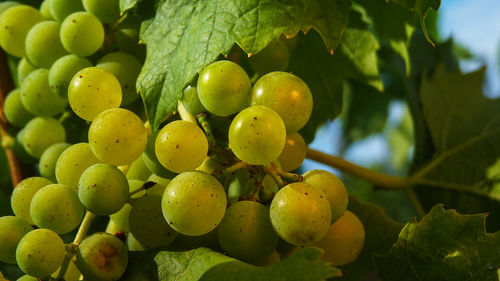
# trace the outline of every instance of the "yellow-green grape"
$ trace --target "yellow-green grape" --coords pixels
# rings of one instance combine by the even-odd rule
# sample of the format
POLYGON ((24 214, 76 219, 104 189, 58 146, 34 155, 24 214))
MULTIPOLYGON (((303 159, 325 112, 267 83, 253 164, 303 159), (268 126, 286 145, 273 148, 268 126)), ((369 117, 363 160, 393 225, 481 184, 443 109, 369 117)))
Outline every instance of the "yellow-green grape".
POLYGON ((132 233, 128 233, 126 243, 127 241, 127 247, 129 251, 145 251, 146 249, 145 247, 141 245, 139 241, 136 240, 132 233))
POLYGON ((112 23, 119 19, 120 13, 119 0, 83 0, 83 5, 86 11, 96 16, 101 22, 106 23, 112 23))
POLYGON ((197 88, 193 86, 187 86, 183 91, 182 102, 187 111, 195 117, 202 112, 206 112, 207 111, 201 102, 199 98, 197 88))
POLYGON ((39 279, 35 277, 27 275, 24 275, 22 276, 15 281, 39 281, 39 279))
POLYGON ((28 123, 24 129, 23 137, 22 139, 23 145, 27 152, 32 156, 36 158, 40 158, 42 154, 47 148, 56 143, 60 143, 65 141, 66 137, 65 129, 56 119, 49 117, 37 117, 28 122, 28 123))
POLYGON ((16 248, 18 244, 22 237, 33 229, 29 223, 24 220, 14 216, 5 216, 0 218, 0 261, 11 264, 16 264, 16 248))
MULTIPOLYGON (((66 272, 63 277, 64 279, 64 281, 76 281, 80 280, 81 273, 77 267, 74 260, 72 259, 69 263, 66 272)), ((51 276, 54 278, 58 278, 57 277, 61 268, 60 268, 54 272, 51 276)))
POLYGON ((31 201, 36 192, 45 186, 54 183, 49 180, 45 178, 41 177, 31 177, 25 179, 18 183, 18 184, 14 189, 11 196, 11 206, 14 213, 17 217, 22 219, 26 221, 31 224, 34 224, 30 214, 30 207, 31 201))
POLYGON ((164 218, 162 212, 162 197, 155 195, 147 195, 137 199, 131 203, 132 207, 129 216, 129 223, 130 231, 141 245, 147 248, 152 248, 169 245, 174 240, 177 235, 177 233, 164 218))
POLYGON ((50 8, 50 0, 43 0, 39 8, 40 13, 42 14, 44 18, 48 20, 52 20, 54 19, 51 13, 50 8))
POLYGON ((76 12, 66 17, 62 23, 60 33, 61 42, 66 50, 71 53, 81 57, 90 56, 100 49, 104 42, 105 32, 102 24, 96 16, 86 12, 76 12))
POLYGON ((303 162, 306 156, 307 150, 307 146, 304 140, 298 132, 295 132, 287 134, 285 145, 282 152, 278 158, 282 166, 281 168, 285 171, 291 171, 295 170, 299 168, 303 162))
POLYGON ((148 179, 147 181, 151 181, 155 183, 156 184, 152 187, 146 190, 146 194, 153 195, 163 196, 164 191, 166 187, 170 181, 170 179, 160 177, 155 174, 152 174, 148 179))
POLYGON ((120 84, 113 74, 104 69, 96 67, 88 67, 81 70, 75 74, 70 82, 68 90, 68 97, 69 103, 74 112, 80 117, 88 121, 92 121, 99 114, 107 109, 116 108, 120 106, 122 99, 122 93, 120 84))
POLYGON ((344 184, 338 177, 331 173, 327 171, 321 170, 311 170, 303 175, 303 182, 310 184, 311 186, 320 190, 325 194, 330 204, 331 209, 332 213, 332 223, 341 217, 347 209, 348 201, 349 196, 344 184))
POLYGON ((271 72, 261 77, 254 85, 251 98, 251 105, 261 105, 269 107, 278 113, 285 123, 286 128, 289 133, 300 130, 308 121, 312 112, 313 106, 313 98, 309 88, 303 80, 293 74, 284 72, 271 72))
POLYGON ((39 69, 32 72, 26 77, 21 85, 21 100, 26 109, 33 114, 40 116, 53 116, 62 112, 63 112, 67 104, 67 100, 53 93, 49 86, 48 79, 49 70, 43 69, 39 69))
POLYGON ((166 189, 162 199, 162 205, 163 215, 173 229, 182 234, 192 236, 197 236, 205 234, 214 229, 223 219, 226 208, 227 201, 225 192, 223 187, 215 177, 200 171, 194 171, 190 172, 183 172, 171 180, 166 189))
POLYGON ((38 68, 32 64, 24 57, 23 57, 19 62, 17 70, 18 80, 19 84, 23 84, 22 83, 27 76, 32 72, 38 68))
POLYGON ((18 2, 14 1, 4 1, 0 2, 0 15, 8 9, 12 7, 20 5, 18 2))
POLYGON ((47 228, 59 234, 65 234, 75 229, 80 223, 84 214, 84 210, 83 206, 79 200, 76 191, 62 184, 50 184, 40 189, 33 197, 30 206, 30 213, 33 220, 36 225, 41 228, 47 228))
POLYGON ((241 111, 233 120, 229 129, 229 146, 238 158, 245 162, 256 165, 266 165, 278 157, 281 153, 285 144, 286 136, 286 131, 285 126, 279 115, 271 109, 263 106, 252 106, 241 111))
POLYGON ((72 145, 62 152, 58 159, 56 163, 55 169, 55 173, 58 183, 63 184, 69 187, 74 189, 76 192, 78 185, 79 179, 84 170, 93 165, 100 162, 91 150, 89 143, 80 143, 72 145))
POLYGON ((27 35, 25 45, 27 58, 35 65, 39 67, 48 69, 57 59, 67 54, 67 52, 62 45, 59 37, 60 23, 53 21, 44 21, 33 26, 27 35))
POLYGON ((213 63, 205 67, 199 76, 197 86, 199 98, 204 107, 210 112, 218 116, 228 116, 237 113, 249 105, 249 98, 251 87, 250 79, 245 71, 237 64, 231 61, 225 60, 221 60, 213 63))
POLYGON ((324 237, 330 225, 331 219, 331 209, 328 201, 325 195, 318 189, 314 188, 307 183, 297 182, 285 186, 277 193, 271 203, 270 212, 270 216, 273 227, 280 237, 289 243, 296 245, 303 246, 311 245, 324 237))
POLYGON ((49 85, 53 92, 62 97, 67 98, 68 96, 68 88, 72 79, 78 71, 93 65, 88 59, 79 57, 74 55, 67 55, 60 58, 50 67, 48 79, 49 79, 49 85))
POLYGON ((82 174, 79 181, 78 190, 78 197, 87 210, 98 215, 108 215, 116 212, 122 208, 129 198, 129 185, 125 175, 116 167, 106 164, 94 164, 86 169, 82 174))
POLYGON ((109 109, 99 114, 92 123, 89 129, 89 142, 92 150, 98 159, 105 163, 118 166, 129 164, 138 158, 145 151, 147 140, 147 135, 146 130, 141 119, 131 111, 119 108, 109 109))
POLYGON ((290 56, 290 52, 286 44, 280 40, 276 42, 272 42, 258 53, 250 57, 248 61, 249 61, 250 66, 255 73, 261 74, 265 74, 274 71, 283 71, 287 69, 289 64, 290 56))
POLYGON ((34 115, 25 108, 21 101, 21 94, 20 89, 13 89, 7 96, 4 102, 4 112, 5 116, 9 122, 11 124, 17 127, 23 128, 31 119, 35 117, 34 115))
POLYGON ((208 151, 208 141, 203 131, 194 123, 182 120, 179 120, 169 123, 161 129, 157 136, 155 144, 155 149, 156 155, 159 161, 164 167, 173 172, 178 173, 195 170, 198 166, 200 166, 207 155, 208 151))
POLYGON ((0 46, 9 54, 16 57, 23 57, 25 54, 25 39, 30 29, 36 24, 44 20, 43 15, 36 9, 27 5, 18 5, 9 8, 2 13, 0 17, 0 46))
POLYGON ((58 181, 57 180, 55 174, 55 167, 58 159, 64 150, 65 150, 72 145, 65 143, 56 143, 47 148, 42 154, 40 158, 39 165, 39 169, 40 175, 54 182, 58 181))
POLYGON ((155 144, 157 136, 160 131, 152 132, 147 136, 147 145, 145 150, 142 156, 144 163, 148 169, 152 171, 154 175, 155 174, 163 178, 173 178, 176 174, 168 170, 164 167, 162 165, 159 161, 156 155, 155 148, 155 144))
MULTIPOLYGON (((139 190, 143 188, 145 182, 140 180, 128 180, 129 186, 129 192, 131 193, 135 191, 139 190)), ((144 188, 143 190, 136 192, 129 197, 132 198, 137 198, 141 197, 146 194, 146 190, 144 188)))
POLYGON ((83 6, 81 1, 69 0, 50 0, 50 10, 52 17, 56 20, 60 22, 64 20, 66 17, 75 12, 83 10, 83 6))
POLYGON ((349 263, 355 260, 359 255, 364 245, 365 238, 365 234, 363 225, 356 215, 349 211, 346 211, 343 216, 330 226, 326 235, 321 240, 313 245, 325 250, 322 259, 330 263, 334 266, 341 266, 349 263))
POLYGON ((103 280, 110 281, 119 280, 127 268, 128 260, 128 252, 124 243, 116 237, 107 233, 95 233, 85 238, 78 247, 76 255, 76 264, 86 280, 103 280))
POLYGON ((114 75, 120 83, 123 95, 122 104, 127 105, 135 101, 140 96, 137 92, 135 84, 138 76, 141 71, 142 65, 135 57, 129 54, 122 52, 114 52, 108 54, 103 57, 98 61, 96 66, 104 69, 108 71, 114 75))
POLYGON ((251 262, 256 262, 270 255, 276 249, 279 239, 272 226, 269 217, 269 209, 263 205, 259 203, 251 201, 240 201, 231 205, 226 211, 226 213, 218 229, 219 242, 225 252, 236 258, 251 262))
POLYGON ((110 219, 121 231, 130 232, 129 216, 132 208, 131 204, 127 203, 125 203, 123 207, 117 212, 113 214, 110 215, 110 219))
POLYGON ((23 143, 24 131, 25 133, 24 129, 22 129, 16 134, 16 138, 13 146, 13 150, 18 158, 24 163, 29 164, 34 164, 38 163, 38 159, 35 158, 28 154, 28 153, 25 149, 23 143))
POLYGON ((126 175, 127 179, 131 180, 133 179, 137 180, 146 181, 152 174, 152 173, 147 167, 144 162, 143 157, 139 157, 131 164, 128 170, 126 175))
POLYGON ((65 246, 63 241, 56 232, 46 229, 37 229, 31 231, 24 236, 19 243, 16 250, 16 257, 17 263, 22 271, 27 274, 36 277, 44 278, 49 276, 59 268, 64 260, 65 252, 65 246))

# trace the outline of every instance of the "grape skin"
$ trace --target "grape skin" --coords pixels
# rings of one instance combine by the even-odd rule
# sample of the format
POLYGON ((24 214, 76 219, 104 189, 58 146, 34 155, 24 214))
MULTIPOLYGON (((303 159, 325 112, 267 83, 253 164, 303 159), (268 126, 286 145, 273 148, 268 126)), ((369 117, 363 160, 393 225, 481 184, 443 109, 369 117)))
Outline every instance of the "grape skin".
POLYGON ((22 83, 27 76, 32 72, 38 68, 32 64, 24 57, 20 60, 17 70, 18 80, 19 84, 23 84, 22 83))
POLYGON ((99 114, 92 123, 89 129, 89 141, 91 149, 98 159, 105 163, 118 166, 129 164, 138 158, 145 151, 147 140, 147 135, 146 130, 140 118, 132 112, 121 108, 109 109, 99 114))
POLYGON ((36 24, 44 20, 44 18, 40 12, 32 7, 27 5, 18 5, 7 9, 0 15, 0 45, 4 51, 13 56, 18 57, 23 57, 25 54, 25 39, 30 29, 36 24))
POLYGON ((307 150, 307 146, 304 140, 301 135, 297 132, 292 132, 294 133, 287 134, 285 145, 283 150, 278 159, 282 164, 281 168, 285 171, 293 171, 299 168, 303 162, 306 156, 307 150))
POLYGON ((249 62, 250 66, 254 72, 261 74, 265 74, 274 71, 285 71, 288 67, 290 56, 290 52, 286 44, 281 41, 276 41, 278 42, 273 42, 268 45, 258 53, 254 55, 249 58, 249 62))
POLYGON ((182 120, 178 120, 169 123, 161 129, 157 136, 155 144, 155 149, 156 155, 159 161, 164 167, 173 172, 178 173, 193 170, 200 166, 206 157, 208 152, 208 141, 203 131, 194 123, 182 120))
POLYGON ((226 211, 226 213, 218 229, 218 235, 220 244, 225 252, 236 258, 251 262, 256 262, 270 255, 276 249, 279 239, 272 226, 269 216, 269 209, 263 205, 259 203, 251 201, 240 201, 231 205, 226 211))
POLYGON ((55 271, 62 264, 65 253, 65 246, 63 240, 53 231, 46 229, 36 229, 26 234, 21 240, 16 250, 16 257, 17 263, 23 272, 29 275, 37 277, 47 277, 55 271))
POLYGON ((116 212, 122 208, 129 198, 129 185, 125 175, 117 168, 113 166, 105 164, 94 164, 85 170, 80 177, 78 188, 78 197, 86 209, 97 215, 108 215, 116 212))
POLYGON ((130 167, 127 172, 126 176, 129 180, 133 179, 137 180, 146 181, 151 176, 152 172, 146 166, 142 157, 140 157, 134 161, 130 166, 130 167))
POLYGON ((105 32, 102 24, 96 16, 86 12, 75 12, 65 18, 61 25, 60 34, 61 40, 63 45, 67 51, 81 57, 90 56, 100 49, 104 42, 105 32))
POLYGON ((238 158, 248 163, 256 165, 266 165, 278 157, 281 153, 285 144, 286 136, 285 126, 279 115, 269 108, 262 106, 252 106, 238 113, 231 123, 229 130, 229 146, 238 158))
POLYGON ((45 186, 54 183, 49 180, 45 178, 41 177, 31 177, 23 180, 15 187, 11 196, 11 206, 13 211, 16 216, 26 221, 31 224, 34 224, 30 214, 30 205, 33 197, 38 190, 45 186))
POLYGON ((95 67, 87 67, 77 72, 69 83, 68 94, 69 103, 73 111, 81 118, 88 121, 92 121, 98 115, 105 110, 119 107, 122 101, 122 93, 120 83, 113 74, 101 68, 95 67))
POLYGON ((47 228, 59 234, 65 234, 75 229, 80 223, 84 214, 84 210, 83 206, 79 200, 77 194, 73 189, 61 184, 50 184, 40 189, 33 197, 30 206, 30 213, 33 220, 36 225, 41 228, 47 228))
POLYGON ((39 169, 40 175, 54 182, 57 181, 55 173, 55 167, 58 159, 64 150, 71 146, 69 143, 56 143, 47 148, 42 154, 40 158, 39 165, 39 169))
POLYGON ((29 223, 24 220, 14 216, 5 216, 0 218, 0 261, 11 264, 16 264, 16 248, 18 244, 22 237, 33 229, 29 223))
POLYGON ((249 105, 249 97, 251 88, 251 84, 248 76, 244 70, 236 63, 225 60, 221 60, 213 63, 205 67, 198 78, 197 86, 199 98, 204 107, 210 112, 218 116, 228 116, 236 113, 249 105))
POLYGON ((120 15, 119 0, 82 0, 85 10, 94 15, 103 23, 112 23, 118 19, 120 15))
POLYGON ((281 189, 275 196, 271 203, 270 212, 270 216, 273 227, 280 237, 289 243, 300 246, 305 246, 310 245, 320 240, 327 233, 331 220, 331 209, 328 201, 323 193, 318 189, 314 188, 306 183, 298 182, 289 184, 281 189))
POLYGON ((54 19, 51 13, 50 8, 50 0, 43 0, 39 8, 40 13, 42 14, 45 19, 50 20, 54 20, 54 19))
POLYGON ((4 112, 5 116, 9 122, 11 124, 17 127, 23 128, 31 119, 35 117, 34 115, 25 108, 21 101, 21 94, 20 89, 13 89, 7 96, 4 102, 4 112))
POLYGON ((345 211, 344 215, 333 224, 329 228, 327 233, 321 240, 313 245, 323 249, 325 253, 322 258, 324 260, 331 263, 334 266, 341 266, 349 263, 355 260, 359 255, 364 245, 365 238, 365 234, 363 225, 356 215, 349 211, 345 211))
POLYGON ((200 171, 193 171, 191 172, 184 172, 172 179, 165 190, 162 200, 162 205, 163 215, 173 229, 182 234, 192 236, 197 236, 205 234, 214 229, 223 219, 226 208, 227 201, 224 189, 215 177, 200 171))
POLYGON ((56 119, 49 117, 37 117, 28 122, 28 123, 24 129, 22 140, 23 145, 27 152, 32 156, 36 158, 40 158, 43 152, 49 147, 54 144, 64 142, 66 138, 66 133, 64 128, 56 119))
POLYGON ((147 137, 147 145, 145 150, 142 156, 144 163, 148 169, 152 171, 152 172, 160 177, 165 178, 173 178, 176 174, 168 170, 164 167, 162 165, 159 161, 156 155, 155 148, 155 144, 157 136, 160 131, 152 132, 147 137))
POLYGON ((110 234, 106 233, 95 233, 85 238, 78 247, 76 255, 76 263, 86 280, 104 280, 108 281, 118 280, 126 270, 128 262, 128 255, 127 248, 121 240, 110 234))
POLYGON ((50 0, 49 5, 50 3, 50 10, 52 17, 56 20, 60 22, 64 20, 66 17, 75 12, 83 10, 83 6, 81 1, 69 0, 50 0))
POLYGON ((72 79, 78 71, 88 67, 92 67, 92 63, 88 60, 74 55, 67 55, 62 57, 55 61, 53 65, 50 67, 48 79, 49 79, 49 85, 53 92, 61 97, 66 98, 68 97, 68 88, 72 79))
POLYGON ((59 37, 60 23, 53 21, 44 21, 33 26, 27 35, 25 44, 26 46, 26 55, 30 61, 35 65, 42 68, 50 68, 53 63, 59 58, 67 54, 67 52, 62 45, 59 37))
POLYGON ((207 111, 201 102, 199 98, 197 88, 193 86, 187 86, 183 91, 183 95, 182 100, 183 104, 186 109, 191 115, 196 116, 201 113, 207 111))
POLYGON ((63 184, 69 187, 74 189, 76 192, 78 185, 79 179, 84 170, 92 165, 100 162, 91 150, 89 143, 80 143, 72 145, 62 152, 58 159, 56 163, 55 169, 55 173, 58 183, 63 184))

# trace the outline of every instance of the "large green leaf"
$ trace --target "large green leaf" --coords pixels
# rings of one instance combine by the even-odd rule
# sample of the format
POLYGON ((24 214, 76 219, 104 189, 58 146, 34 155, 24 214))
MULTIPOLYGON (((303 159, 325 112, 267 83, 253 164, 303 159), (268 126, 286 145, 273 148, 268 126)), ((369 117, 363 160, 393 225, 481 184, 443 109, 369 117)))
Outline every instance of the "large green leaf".
POLYGON ((301 249, 296 252, 282 261, 270 266, 265 267, 261 267, 250 265, 205 248, 200 248, 185 252, 173 252, 167 251, 161 252, 156 256, 155 261, 158 265, 158 277, 160 281, 194 281, 198 280, 211 281, 229 281, 238 280, 242 281, 259 280, 295 280, 299 281, 316 280, 323 280, 327 278, 340 275, 340 271, 319 260, 321 256, 321 250, 316 248, 307 248, 301 249))
POLYGON ((484 281, 493 280, 499 280, 497 271, 500 266, 500 232, 492 233, 487 233, 484 226, 486 215, 482 214, 476 215, 461 215, 452 210, 445 211, 442 206, 437 205, 419 222, 409 222, 401 232, 397 241, 387 256, 380 256, 375 259, 379 272, 380 277, 384 280, 411 280, 426 281, 446 280, 455 281, 480 280, 484 281))
POLYGON ((166 114, 176 110, 177 100, 181 98, 182 90, 204 66, 212 62, 221 54, 227 54, 235 42, 247 53, 257 53, 273 40, 277 39, 282 34, 293 35, 300 31, 308 32, 312 27, 320 34, 328 50, 335 49, 347 24, 347 15, 351 0, 301 0, 293 1, 257 0, 249 1, 227 0, 214 1, 192 0, 167 0, 157 2, 157 9, 154 17, 143 23, 141 30, 141 38, 147 46, 147 58, 137 84, 146 106, 148 117, 154 128, 158 126, 166 114))

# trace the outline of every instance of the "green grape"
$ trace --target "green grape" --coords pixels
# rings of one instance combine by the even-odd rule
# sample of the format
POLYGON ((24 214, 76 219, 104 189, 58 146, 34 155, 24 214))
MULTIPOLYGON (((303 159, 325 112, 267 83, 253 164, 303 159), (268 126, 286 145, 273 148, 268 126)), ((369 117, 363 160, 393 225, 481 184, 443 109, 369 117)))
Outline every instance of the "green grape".
POLYGON ((74 112, 80 117, 88 121, 92 121, 100 113, 108 109, 119 107, 122 101, 122 93, 120 83, 113 74, 101 68, 95 67, 88 67, 77 72, 69 83, 68 94, 69 103, 74 112))
POLYGON ((243 198, 247 197, 254 189, 256 184, 254 179, 250 178, 250 172, 246 169, 240 169, 234 173, 233 179, 231 181, 229 185, 227 194, 229 203, 232 204, 243 198))
POLYGON ((96 16, 101 22, 106 23, 112 23, 116 21, 120 17, 120 13, 119 0, 82 0, 85 10, 90 13, 96 16))
POLYGON ((169 245, 175 238, 177 234, 165 219, 162 213, 162 197, 155 195, 147 195, 133 201, 131 210, 129 216, 129 221, 130 231, 141 245, 147 248, 152 248, 169 245))
MULTIPOLYGON (((64 279, 64 281, 76 281, 80 280, 81 273, 77 267, 74 260, 72 259, 69 263, 66 272, 63 277, 64 279)), ((53 278, 57 278, 58 275, 61 268, 59 268, 51 275, 53 278)))
POLYGON ((269 209, 263 205, 259 203, 251 201, 239 201, 229 206, 223 219, 219 227, 219 241, 222 249, 230 255, 236 258, 251 262, 255 262, 271 255, 276 248, 279 240, 278 236, 274 231, 269 216, 269 209))
POLYGON ((156 155, 160 163, 169 170, 178 173, 193 170, 200 166, 206 157, 208 152, 208 141, 203 131, 194 123, 182 120, 178 120, 169 123, 161 129, 156 138, 155 147, 156 155))
POLYGON ((228 116, 236 113, 248 106, 251 87, 251 82, 246 72, 237 64, 231 61, 223 60, 211 64, 205 67, 198 78, 197 87, 199 98, 204 107, 210 112, 218 116, 228 116))
POLYGON ((119 108, 114 108, 102 112, 94 119, 89 129, 89 141, 91 148, 94 153, 102 162, 117 166, 122 165, 130 164, 140 156, 146 148, 147 138, 146 130, 141 119, 131 111, 119 108))
POLYGON ((66 138, 65 128, 55 119, 50 117, 37 117, 30 120, 24 129, 23 139, 22 139, 23 145, 27 152, 32 156, 36 158, 40 158, 42 154, 46 149, 52 145, 57 143, 64 142, 66 138))
POLYGON ((126 18, 118 27, 115 33, 115 39, 118 46, 121 51, 129 53, 137 57, 139 60, 144 61, 145 56, 146 52, 146 48, 144 44, 139 44, 139 32, 142 19, 130 13, 126 18))
POLYGON ((39 281, 39 279, 38 278, 27 275, 25 275, 21 276, 21 277, 16 280, 18 281, 39 281))
POLYGON ((82 174, 79 181, 78 190, 78 195, 84 207, 96 215, 108 215, 116 212, 122 208, 129 198, 129 185, 125 175, 116 167, 106 164, 94 164, 86 169, 82 174))
POLYGON ((88 143, 80 143, 72 145, 62 152, 58 159, 56 163, 55 169, 55 173, 58 183, 63 184, 69 187, 74 189, 76 192, 81 174, 89 167, 100 162, 93 153, 88 143))
POLYGON ((57 180, 55 174, 55 168, 57 160, 64 150, 71 146, 69 143, 56 143, 47 148, 42 154, 40 158, 39 165, 39 169, 40 175, 54 182, 58 181, 57 180))
POLYGON ((199 98, 197 88, 193 86, 187 86, 183 91, 182 101, 184 106, 188 112, 194 116, 196 116, 201 113, 207 111, 201 102, 199 98))
POLYGON ((298 132, 295 132, 287 134, 286 139, 285 145, 282 152, 278 158, 282 166, 281 168, 285 171, 292 171, 297 169, 300 167, 306 156, 307 150, 307 146, 304 140, 298 132))
POLYGON ((123 95, 123 105, 129 104, 135 101, 139 96, 137 92, 135 84, 140 72, 141 72, 142 66, 140 62, 133 56, 129 54, 122 52, 114 52, 106 55, 100 59, 97 63, 97 67, 105 69, 111 73, 116 77, 120 84, 123 95))
POLYGON ((11 196, 11 206, 14 213, 17 217, 26 221, 31 224, 34 224, 30 214, 30 205, 33 197, 38 190, 45 186, 54 183, 49 180, 45 178, 41 177, 31 177, 25 179, 18 183, 18 184, 14 189, 11 196))
POLYGON ((156 175, 157 174, 152 174, 148 179, 147 181, 150 181, 155 183, 154 187, 149 188, 146 190, 146 194, 151 195, 155 195, 162 196, 166 187, 170 181, 170 179, 163 178, 156 175))
POLYGON ((4 51, 13 56, 18 57, 23 57, 25 54, 25 42, 26 36, 32 27, 39 22, 44 20, 44 18, 40 12, 31 6, 25 5, 18 5, 9 8, 2 13, 0 17, 0 45, 4 51))
POLYGON ((280 41, 272 42, 258 53, 254 55, 249 58, 249 63, 252 69, 256 73, 261 74, 265 74, 274 71, 282 71, 287 70, 290 58, 290 53, 286 44, 280 41))
POLYGON ((110 215, 110 220, 114 223, 115 223, 116 227, 122 231, 129 232, 130 232, 130 229, 129 218, 132 207, 132 205, 128 203, 125 203, 123 207, 117 212, 113 214, 110 215))
POLYGON ((62 97, 67 98, 68 94, 68 89, 70 82, 77 72, 85 68, 92 66, 92 63, 87 59, 78 57, 74 55, 67 55, 60 58, 56 61, 54 63, 50 69, 48 78, 50 87, 53 92, 62 97))
POLYGON ((222 249, 219 243, 218 234, 218 228, 215 229, 203 235, 197 236, 188 236, 179 234, 174 242, 173 241, 174 245, 179 246, 186 249, 194 249, 198 248, 203 247, 211 249, 215 251, 222 252, 222 249))
POLYGON ((104 280, 109 281, 118 280, 126 270, 128 262, 128 252, 124 243, 116 237, 107 233, 95 233, 85 238, 78 247, 76 255, 76 264, 87 281, 88 280, 104 280))
POLYGON ((45 19, 50 20, 54 20, 54 19, 51 13, 50 8, 50 0, 43 0, 41 4, 39 10, 41 14, 42 14, 45 19))
POLYGON ((313 187, 318 189, 324 193, 330 204, 332 215, 332 223, 341 217, 347 209, 348 201, 349 196, 344 184, 338 177, 331 173, 327 171, 321 170, 311 170, 303 175, 303 182, 310 184, 313 187))
POLYGON ((24 106, 21 101, 21 94, 20 89, 13 89, 7 96, 4 102, 4 112, 5 116, 9 123, 17 127, 24 127, 31 119, 35 117, 34 115, 27 110, 24 106))
POLYGON ((269 107, 278 113, 285 123, 286 128, 289 133, 297 131, 305 125, 309 119, 313 108, 313 98, 309 88, 303 80, 293 74, 284 72, 272 72, 261 77, 255 84, 253 88, 251 100, 251 105, 261 105, 269 107))
POLYGON ((147 167, 144 162, 143 157, 139 157, 131 164, 128 170, 126 175, 127 179, 132 180, 132 179, 144 181, 147 181, 148 179, 152 174, 152 173, 147 167))
MULTIPOLYGON (((140 190, 140 189, 142 189, 145 183, 144 181, 138 180, 128 180, 129 189, 129 193, 133 193, 134 191, 135 193, 130 196, 130 198, 137 198, 141 197, 146 194, 146 190, 140 190), (139 190, 141 191, 136 192, 135 191, 136 191, 139 190)), ((161 197, 161 194, 160 195, 161 197)))
POLYGON ((22 237, 33 229, 29 223, 22 219, 14 216, 5 216, 0 218, 0 261, 11 264, 16 264, 16 248, 18 244, 22 237))
POLYGON ((56 20, 60 22, 62 21, 71 14, 78 11, 82 11, 83 10, 83 6, 81 1, 76 0, 50 0, 50 9, 52 17, 56 20))
POLYGON ((285 126, 279 115, 269 108, 262 106, 252 106, 241 111, 233 120, 229 129, 229 146, 238 158, 248 163, 256 165, 266 165, 278 157, 281 153, 285 144, 286 136, 286 131, 285 126))
POLYGON ((59 234, 65 234, 75 229, 80 223, 84 214, 84 209, 78 198, 76 191, 62 184, 51 184, 45 186, 35 193, 30 204, 30 213, 33 220, 36 225, 41 228, 47 228, 59 234))
POLYGON ((25 44, 26 46, 26 56, 33 64, 39 67, 48 69, 58 59, 67 53, 63 46, 59 37, 60 23, 53 21, 44 21, 33 26, 27 35, 25 44))
POLYGON ((273 227, 280 237, 289 243, 302 246, 310 245, 320 240, 327 233, 331 220, 331 211, 329 203, 325 195, 318 189, 314 188, 307 183, 297 182, 285 186, 277 193, 271 203, 270 212, 270 216, 273 227))
POLYGON ((27 76, 32 72, 37 69, 36 66, 35 66, 28 61, 24 56, 20 61, 18 65, 17 71, 18 79, 19 84, 23 84, 22 83, 27 76))
POLYGON ((148 169, 152 171, 152 172, 160 177, 165 178, 173 178, 176 174, 168 170, 162 166, 157 157, 155 151, 155 144, 157 136, 160 131, 152 132, 147 138, 147 145, 145 150, 142 156, 144 163, 148 169))
POLYGON ((363 225, 356 215, 349 211, 345 211, 344 215, 341 217, 333 224, 329 227, 328 231, 324 237, 313 245, 325 250, 322 259, 330 263, 334 266, 341 266, 349 263, 355 260, 359 255, 364 245, 365 234, 363 225))
POLYGON ((67 104, 67 100, 53 93, 49 86, 48 79, 49 70, 43 69, 39 69, 32 72, 26 77, 21 85, 21 100, 26 109, 30 112, 38 116, 53 116, 62 112, 65 110, 67 104))
POLYGON ((8 9, 12 7, 20 5, 18 2, 14 1, 2 1, 4 2, 0 2, 0 15, 8 9))
POLYGON ((194 236, 202 235, 207 233, 214 229, 221 221, 225 213, 227 201, 224 189, 215 177, 200 171, 193 171, 191 172, 183 172, 171 180, 166 189, 162 199, 162 208, 165 219, 169 222, 170 226, 180 233, 185 235, 194 236))
POLYGON ((24 236, 19 243, 16 250, 16 259, 19 266, 23 272, 29 275, 37 277, 48 277, 61 266, 65 255, 65 246, 63 240, 53 231, 46 229, 37 229, 31 231, 24 236))
POLYGON ((24 163, 29 164, 36 165, 34 164, 38 163, 38 159, 35 158, 28 154, 28 153, 24 147, 23 142, 24 132, 25 134, 24 128, 17 133, 15 141, 13 146, 13 150, 18 158, 24 163))
POLYGON ((97 17, 87 12, 75 12, 65 18, 61 25, 60 34, 61 41, 65 49, 71 53, 81 57, 90 56, 100 49, 104 42, 104 27, 97 17))
POLYGON ((127 247, 129 251, 145 251, 146 249, 145 247, 141 245, 139 241, 136 240, 132 233, 128 233, 126 243, 127 241, 127 247))

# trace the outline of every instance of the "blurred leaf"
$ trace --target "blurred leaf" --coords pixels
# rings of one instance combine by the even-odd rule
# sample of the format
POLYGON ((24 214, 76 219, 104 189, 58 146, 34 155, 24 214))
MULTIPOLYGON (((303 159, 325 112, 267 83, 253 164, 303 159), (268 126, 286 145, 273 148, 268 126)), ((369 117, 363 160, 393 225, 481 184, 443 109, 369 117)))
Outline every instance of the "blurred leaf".
POLYGON ((340 271, 338 269, 328 266, 327 263, 319 261, 321 254, 321 250, 316 248, 304 248, 299 250, 282 261, 267 267, 260 267, 248 264, 212 251, 206 248, 199 248, 185 252, 161 252, 156 256, 155 260, 158 265, 158 276, 160 281, 166 281, 175 280, 179 281, 212 280, 222 281, 245 280, 302 280, 307 281, 320 280, 339 275, 340 271))
POLYGON ((391 159, 392 165, 394 169, 402 174, 402 172, 407 172, 406 170, 410 161, 410 151, 413 146, 413 141, 414 137, 413 130, 413 125, 412 121, 411 116, 407 107, 404 107, 404 112, 399 124, 395 128, 390 128, 387 134, 388 144, 389 142, 391 153, 391 159))
POLYGON ((397 241, 387 256, 378 256, 375 260, 380 276, 383 280, 414 280, 423 281, 448 280, 453 281, 460 280, 464 281, 469 280, 499 280, 497 270, 500 266, 500 232, 494 233, 486 233, 484 224, 486 215, 482 214, 476 215, 461 215, 452 210, 445 211, 442 206, 437 205, 419 222, 409 222, 401 232, 397 241))

